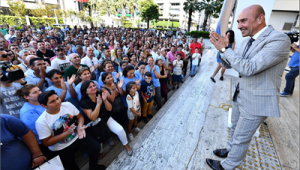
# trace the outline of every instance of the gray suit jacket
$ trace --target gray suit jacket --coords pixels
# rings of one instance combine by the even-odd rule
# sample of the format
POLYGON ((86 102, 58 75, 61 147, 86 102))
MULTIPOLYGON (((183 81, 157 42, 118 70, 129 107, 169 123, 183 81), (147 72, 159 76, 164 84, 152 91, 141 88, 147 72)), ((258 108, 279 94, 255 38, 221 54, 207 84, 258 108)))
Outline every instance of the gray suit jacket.
POLYGON ((253 43, 243 59, 242 54, 250 38, 246 38, 243 42, 240 49, 237 53, 230 48, 226 50, 221 60, 223 65, 227 68, 231 68, 231 67, 242 75, 242 77, 238 79, 240 92, 239 94, 241 104, 247 113, 254 115, 261 116, 280 117, 279 104, 279 94, 282 74, 287 63, 291 44, 288 36, 280 32, 274 30, 272 26, 268 26, 268 28, 263 32, 260 35, 253 43))

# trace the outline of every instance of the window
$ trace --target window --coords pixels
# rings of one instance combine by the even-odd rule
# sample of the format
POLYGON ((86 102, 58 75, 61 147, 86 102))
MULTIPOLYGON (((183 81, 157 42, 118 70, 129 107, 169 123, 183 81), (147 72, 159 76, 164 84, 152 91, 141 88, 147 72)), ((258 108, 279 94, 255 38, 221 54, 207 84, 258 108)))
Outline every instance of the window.
POLYGON ((290 31, 293 25, 293 23, 286 23, 288 22, 284 23, 283 29, 281 30, 286 30, 290 31))
POLYGON ((180 3, 171 3, 171 6, 180 6, 180 3))

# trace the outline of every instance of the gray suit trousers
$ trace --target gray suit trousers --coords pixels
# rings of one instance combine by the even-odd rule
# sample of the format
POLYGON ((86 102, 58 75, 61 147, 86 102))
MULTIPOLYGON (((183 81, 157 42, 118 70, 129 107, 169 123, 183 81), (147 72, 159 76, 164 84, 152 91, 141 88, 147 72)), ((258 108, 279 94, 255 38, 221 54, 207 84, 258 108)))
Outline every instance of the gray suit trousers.
POLYGON ((232 125, 230 134, 230 138, 226 149, 229 151, 228 157, 221 162, 222 167, 226 170, 232 170, 240 164, 242 163, 246 156, 247 150, 250 144, 251 139, 254 134, 259 126, 267 117, 263 116, 258 116, 249 114, 246 110, 243 109, 239 95, 237 97, 237 101, 234 101, 232 105, 232 110, 231 121, 232 125))

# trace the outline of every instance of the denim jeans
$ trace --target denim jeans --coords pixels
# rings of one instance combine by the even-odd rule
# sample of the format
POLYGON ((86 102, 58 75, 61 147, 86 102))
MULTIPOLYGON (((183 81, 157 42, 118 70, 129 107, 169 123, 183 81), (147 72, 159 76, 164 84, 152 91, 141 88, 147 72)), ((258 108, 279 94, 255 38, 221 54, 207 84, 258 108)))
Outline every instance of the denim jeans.
POLYGON ((286 86, 284 90, 284 92, 288 93, 289 94, 293 94, 293 93, 295 82, 296 77, 299 75, 299 67, 291 67, 291 69, 289 73, 287 73, 285 77, 286 81, 286 86))
POLYGON ((192 65, 191 75, 195 75, 196 73, 197 67, 199 66, 195 65, 192 65))

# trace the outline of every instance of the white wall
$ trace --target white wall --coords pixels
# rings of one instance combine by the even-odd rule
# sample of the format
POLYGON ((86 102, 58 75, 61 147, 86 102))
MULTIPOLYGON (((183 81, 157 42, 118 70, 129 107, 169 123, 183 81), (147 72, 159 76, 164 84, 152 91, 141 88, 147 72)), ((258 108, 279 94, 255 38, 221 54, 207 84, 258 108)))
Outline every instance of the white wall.
POLYGON ((297 15, 297 13, 285 12, 272 12, 271 15, 270 19, 268 23, 268 25, 272 25, 274 28, 274 29, 278 31, 288 32, 291 30, 282 30, 283 27, 285 22, 290 23, 294 23, 297 15))
POLYGON ((273 10, 280 10, 295 11, 299 11, 299 0, 275 0, 274 7, 273 5, 273 10))
POLYGON ((241 11, 247 7, 255 4, 259 4, 260 5, 264 8, 265 14, 266 23, 268 23, 270 18, 271 13, 273 8, 273 5, 275 0, 250 0, 252 1, 246 0, 240 0, 236 1, 238 2, 234 17, 233 21, 233 25, 232 29, 235 33, 235 37, 236 43, 235 50, 238 50, 240 47, 241 42, 243 41, 244 37, 242 37, 241 32, 238 28, 238 24, 236 21, 238 17, 238 16, 241 12, 241 11))

